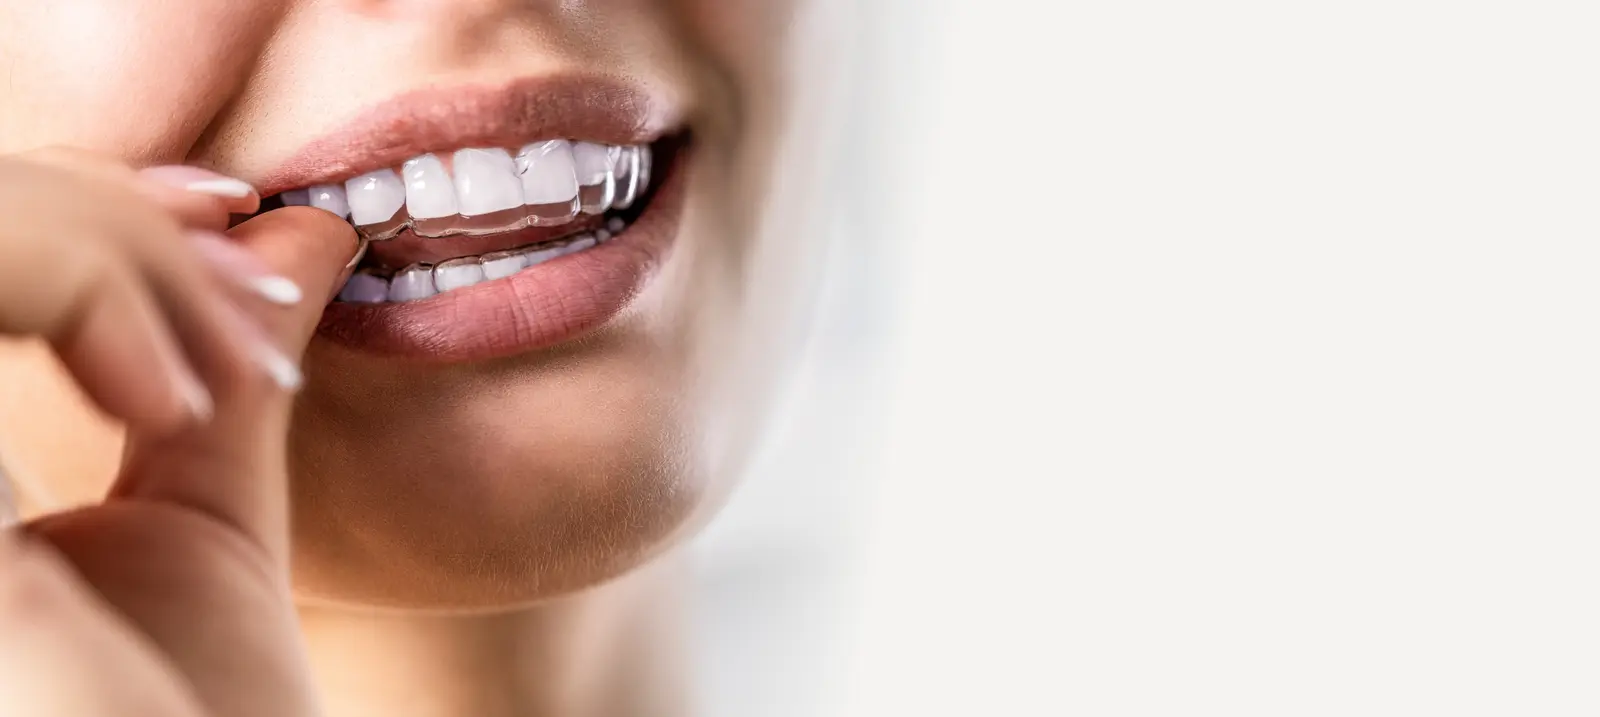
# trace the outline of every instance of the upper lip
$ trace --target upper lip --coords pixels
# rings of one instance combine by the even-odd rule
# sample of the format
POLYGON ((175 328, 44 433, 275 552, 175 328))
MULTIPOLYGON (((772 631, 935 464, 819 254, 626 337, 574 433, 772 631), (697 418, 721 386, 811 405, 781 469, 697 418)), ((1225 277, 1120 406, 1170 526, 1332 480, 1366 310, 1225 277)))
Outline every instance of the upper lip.
POLYGON ((518 79, 502 85, 420 89, 405 93, 367 110, 334 131, 309 143, 259 180, 261 194, 268 196, 290 189, 342 181, 370 171, 395 166, 418 155, 470 147, 517 147, 532 140, 564 138, 620 145, 649 143, 668 133, 681 122, 681 109, 665 94, 609 77, 567 76, 518 79))

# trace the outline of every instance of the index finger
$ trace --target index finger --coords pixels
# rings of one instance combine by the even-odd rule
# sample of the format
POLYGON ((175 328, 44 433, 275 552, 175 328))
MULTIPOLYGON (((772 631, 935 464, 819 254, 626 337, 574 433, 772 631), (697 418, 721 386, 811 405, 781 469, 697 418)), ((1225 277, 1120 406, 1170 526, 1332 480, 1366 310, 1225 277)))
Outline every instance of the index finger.
MULTIPOLYGON (((123 471, 113 495, 174 502, 199 509, 242 531, 278 558, 286 558, 288 536, 287 434, 293 396, 253 370, 242 372, 253 379, 225 386, 217 392, 215 417, 209 423, 168 438, 132 438, 123 471)), ((262 303, 248 307, 256 324, 262 325, 285 354, 299 361, 329 297, 357 250, 357 238, 349 224, 325 212, 307 207, 292 207, 263 214, 235 228, 229 235, 277 274, 301 286, 304 300, 290 307, 262 303)))

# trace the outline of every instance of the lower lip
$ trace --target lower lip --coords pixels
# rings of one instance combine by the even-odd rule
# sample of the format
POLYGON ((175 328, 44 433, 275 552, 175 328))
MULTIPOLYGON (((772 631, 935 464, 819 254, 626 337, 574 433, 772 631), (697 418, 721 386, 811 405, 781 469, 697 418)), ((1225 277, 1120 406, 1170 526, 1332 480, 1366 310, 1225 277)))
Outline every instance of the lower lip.
POLYGON ((620 313, 649 281, 668 254, 678 230, 684 198, 686 152, 679 152, 669 167, 658 167, 666 175, 643 212, 621 233, 604 244, 546 262, 507 277, 448 292, 423 300, 391 304, 332 303, 325 310, 318 329, 319 336, 353 349, 374 354, 450 363, 490 360, 556 345, 598 328, 620 313))

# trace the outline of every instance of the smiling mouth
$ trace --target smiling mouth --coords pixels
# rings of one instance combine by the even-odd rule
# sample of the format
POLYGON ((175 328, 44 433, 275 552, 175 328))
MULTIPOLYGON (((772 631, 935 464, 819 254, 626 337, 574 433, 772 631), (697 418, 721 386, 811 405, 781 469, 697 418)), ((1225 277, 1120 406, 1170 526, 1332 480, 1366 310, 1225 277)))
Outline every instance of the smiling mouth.
POLYGON ((319 335, 360 351, 444 361, 489 359, 542 348, 600 326, 623 309, 656 271, 675 237, 683 196, 682 166, 689 155, 689 134, 679 131, 681 113, 659 93, 588 78, 524 80, 501 87, 417 91, 372 110, 343 130, 315 142, 261 183, 272 195, 263 201, 263 211, 303 204, 333 213, 349 221, 370 244, 365 256, 324 313, 319 335))
POLYGON ((264 200, 261 211, 301 205, 322 209, 350 222, 372 244, 334 301, 375 304, 416 301, 509 276, 543 263, 620 239, 653 199, 656 157, 672 159, 681 139, 669 138, 649 144, 619 146, 561 139, 537 141, 515 150, 496 148, 465 148, 449 153, 424 153, 395 167, 371 171, 345 181, 286 191, 264 200))

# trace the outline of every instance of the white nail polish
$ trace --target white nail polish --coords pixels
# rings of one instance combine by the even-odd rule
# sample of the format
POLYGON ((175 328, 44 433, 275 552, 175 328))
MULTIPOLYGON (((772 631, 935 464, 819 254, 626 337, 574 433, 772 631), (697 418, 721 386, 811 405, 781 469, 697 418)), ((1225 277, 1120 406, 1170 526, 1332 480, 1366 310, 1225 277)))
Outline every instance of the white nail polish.
POLYGON ((251 185, 240 180, 229 178, 216 178, 192 182, 185 185, 185 189, 192 192, 228 198, 245 198, 255 191, 251 185))
POLYGON ((263 298, 275 304, 286 306, 291 306, 300 302, 303 298, 303 293, 298 285, 286 278, 278 276, 264 276, 249 279, 249 283, 252 289, 263 298))
POLYGON ((268 375, 278 387, 286 391, 295 391, 301 386, 303 379, 299 367, 285 355, 269 345, 261 344, 255 353, 255 358, 258 364, 268 375))

